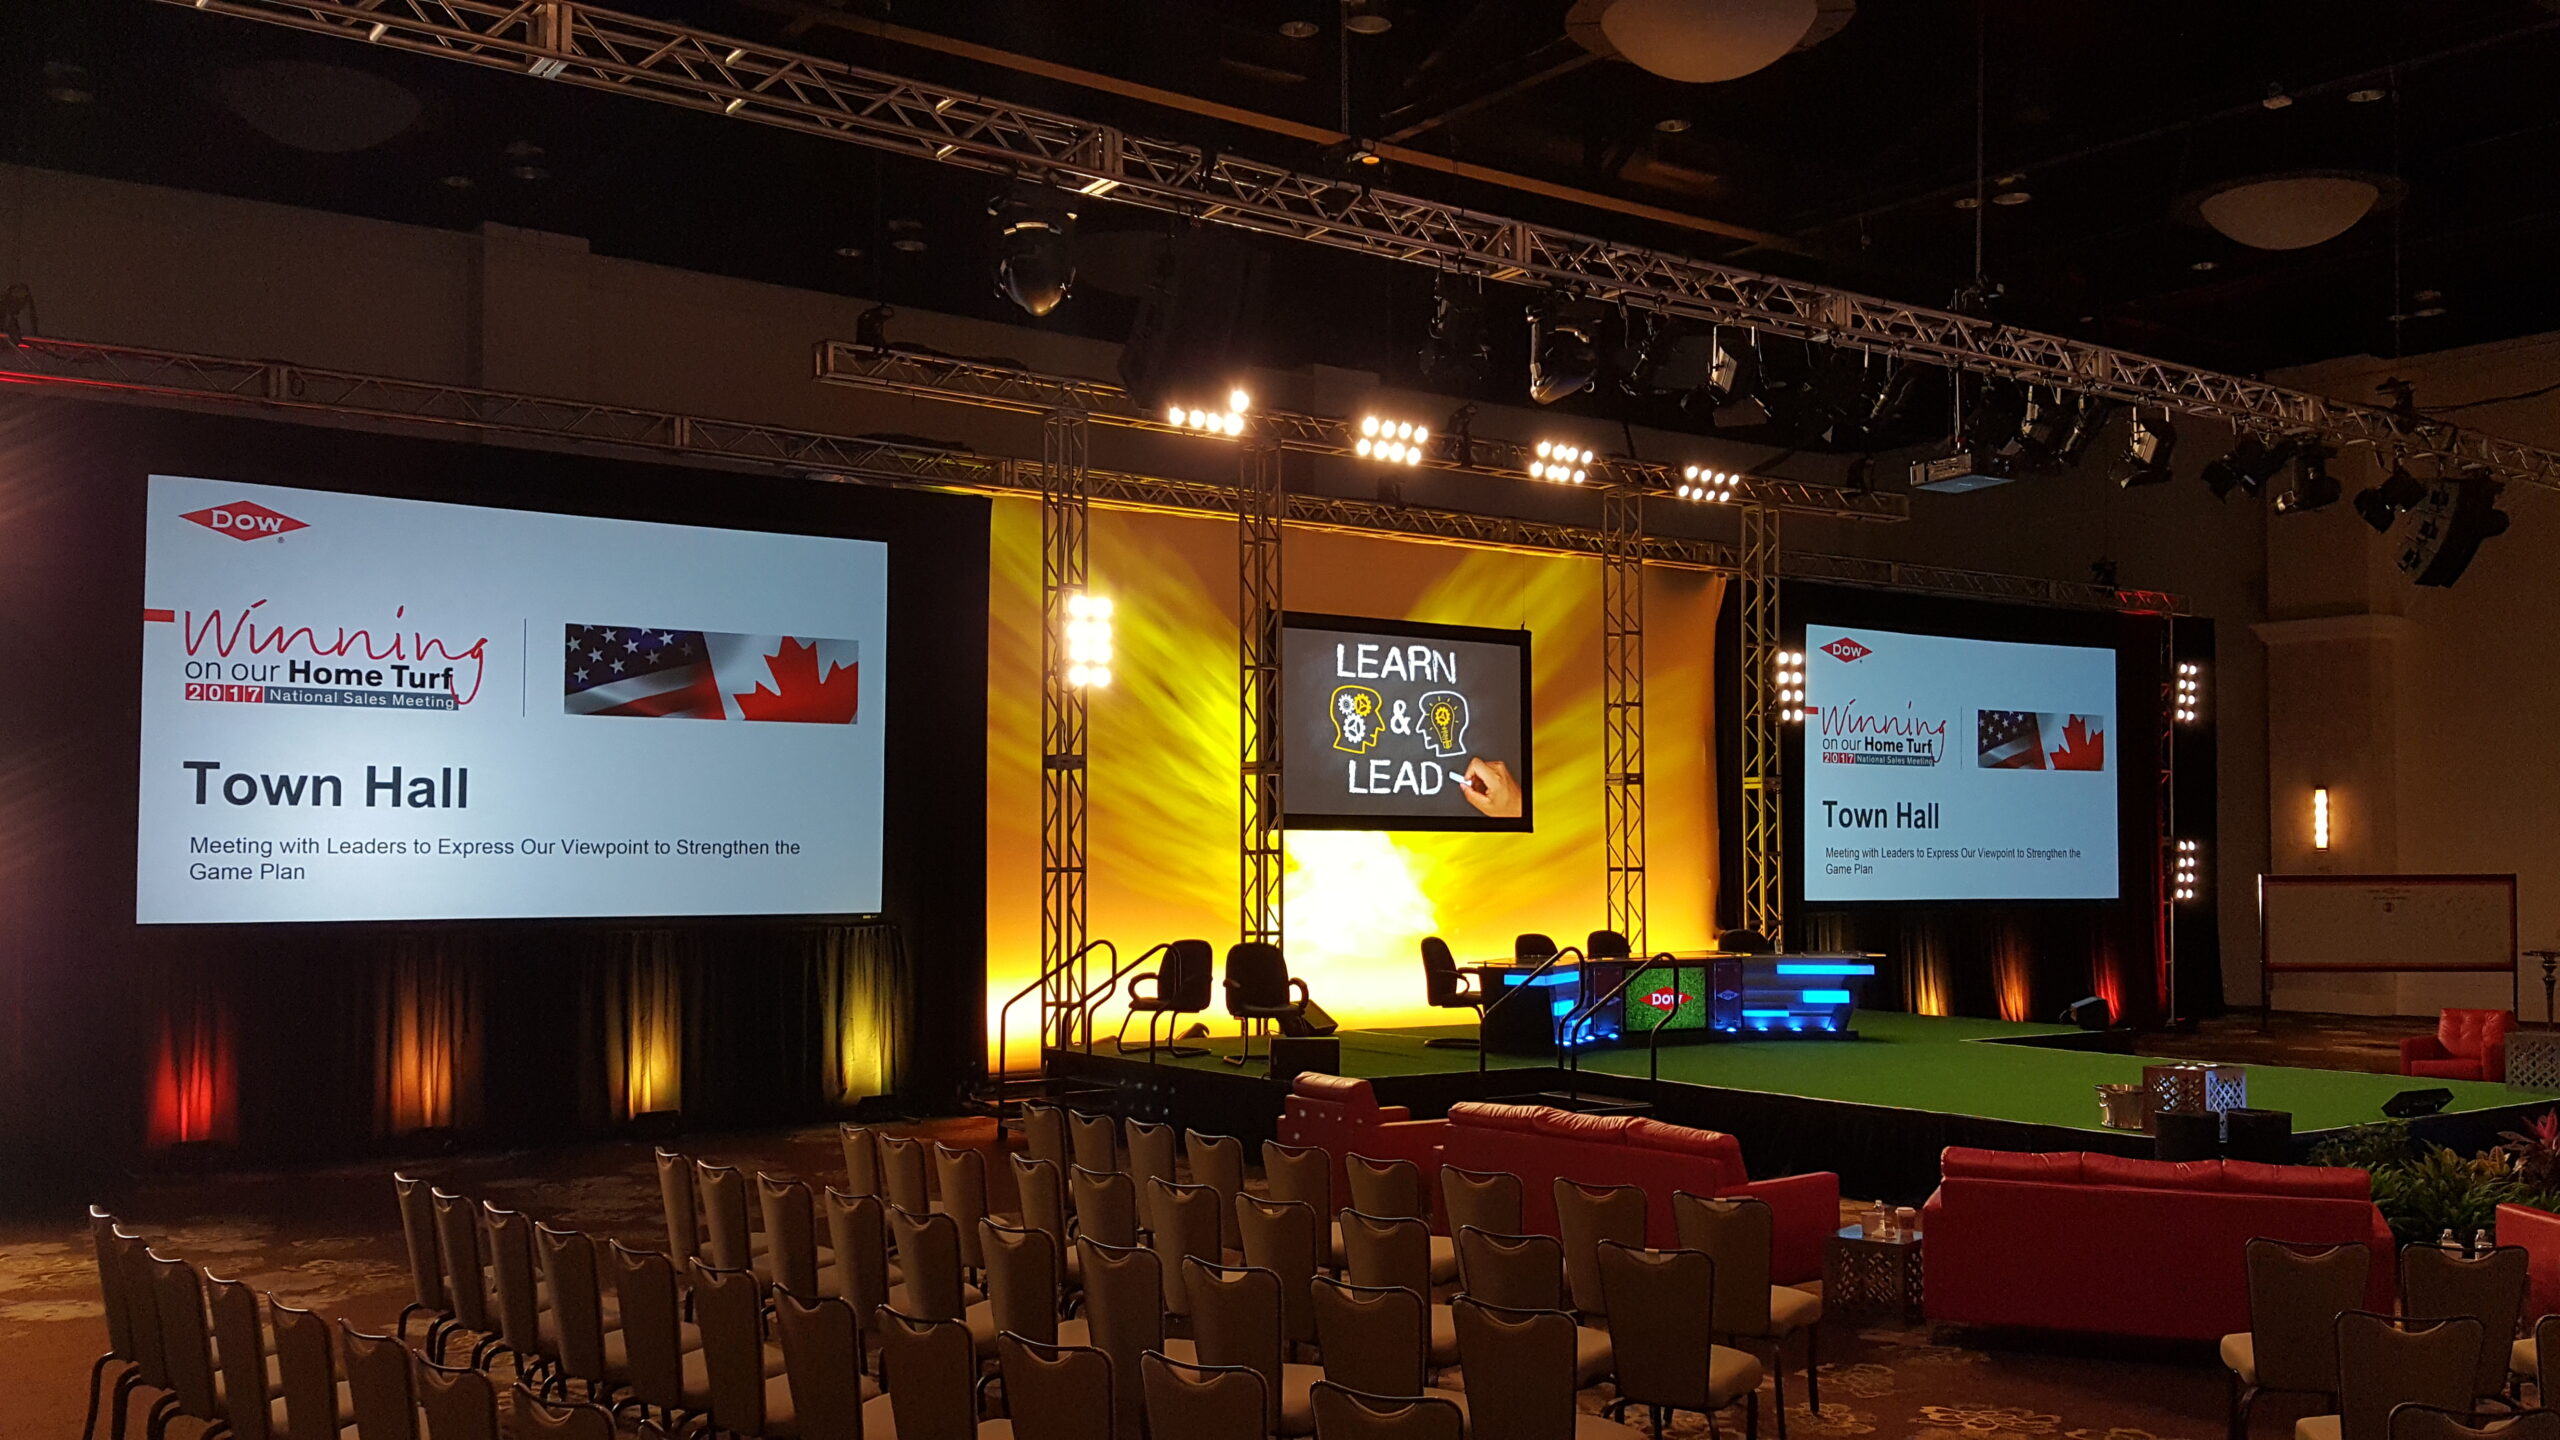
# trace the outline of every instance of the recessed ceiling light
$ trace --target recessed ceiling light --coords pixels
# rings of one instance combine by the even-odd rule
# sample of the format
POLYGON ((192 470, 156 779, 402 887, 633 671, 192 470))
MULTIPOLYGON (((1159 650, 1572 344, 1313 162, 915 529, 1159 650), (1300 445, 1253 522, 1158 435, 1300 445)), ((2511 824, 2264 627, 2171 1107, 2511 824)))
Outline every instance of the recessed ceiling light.
POLYGON ((2289 107, 2294 103, 2292 99, 2278 82, 2270 82, 2260 103, 2267 110, 2274 111, 2289 107))
POLYGON ((1999 177, 1995 183, 2002 187, 2009 187, 2021 185, 2026 178, 2023 173, 2011 173, 1999 177))
POLYGON ((1656 121, 1654 128, 1659 132, 1669 134, 1683 133, 1692 128, 1692 121, 1681 117, 1666 117, 1656 121))
POLYGON ((2441 291, 2433 289, 2422 289, 2414 292, 2412 298, 2423 303, 2440 301, 2443 297, 2441 291))
POLYGON ((439 183, 450 189, 460 190, 471 188, 475 183, 473 177, 467 174, 455 173, 442 176, 439 183))
POLYGON ((552 174, 547 168, 532 164, 520 164, 510 168, 509 175, 521 181, 532 182, 547 180, 552 174))
POLYGON ((2446 307, 2440 304, 2430 304, 2421 306, 2411 312, 2412 316, 2416 318, 2434 318, 2446 314, 2446 307))
POLYGON ((1963 211, 1969 211, 1979 208, 1981 202, 1978 198, 1969 195, 1959 197, 1952 202, 1954 208, 1963 211))
POLYGON ((1282 23, 1279 27, 1279 32, 1283 37, 1295 40, 1311 39, 1319 32, 1319 28, 1314 22, 1302 19, 1293 19, 1282 23))
POLYGON ((545 153, 543 147, 530 141, 518 139, 507 145, 502 152, 508 157, 518 159, 528 159, 540 156, 545 153))
POLYGON ((2210 259, 2194 261, 2190 268, 2198 272, 2209 272, 2217 268, 2218 262, 2210 259))
POLYGON ((922 222, 912 218, 892 219, 887 226, 891 248, 902 253, 912 254, 924 252, 928 247, 922 222))
POLYGON ((1354 34, 1369 35, 1383 34, 1392 29, 1392 21, 1384 15, 1366 12, 1348 14, 1343 22, 1345 28, 1354 34))
POLYGON ((75 105, 92 103, 97 97, 87 68, 73 61, 47 61, 43 68, 46 96, 57 103, 75 105))
POLYGON ((865 253, 864 249, 857 245, 843 245, 835 248, 834 253, 837 257, 850 260, 862 258, 865 253))
POLYGON ((2368 87, 2349 92, 2345 98, 2350 103, 2360 104, 2376 102, 2385 99, 2388 93, 2385 89, 2368 87))
POLYGON ((2031 193, 2022 189, 2004 191, 1992 197, 1992 203, 2001 206, 2014 206, 2029 202, 2032 198, 2031 193))

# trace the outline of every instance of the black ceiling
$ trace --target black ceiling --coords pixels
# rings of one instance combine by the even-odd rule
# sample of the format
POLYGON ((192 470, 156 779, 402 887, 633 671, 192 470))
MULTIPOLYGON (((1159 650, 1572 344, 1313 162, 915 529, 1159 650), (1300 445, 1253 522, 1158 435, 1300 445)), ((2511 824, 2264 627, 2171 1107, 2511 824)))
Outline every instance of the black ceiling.
MULTIPOLYGON (((1759 244, 1390 163, 1376 183, 1937 306, 1973 279, 1976 218, 2001 318, 2196 363, 2244 372, 2347 353, 2433 350, 2560 327, 2551 260, 2560 237, 2560 12, 2529 0, 2159 0, 2141 5, 1866 0, 1838 35, 1734 83, 1684 87, 1584 53, 1567 38, 1561 0, 1373 1, 1392 29, 1349 36, 1353 129, 1435 154, 1768 234, 1759 244), (2406 198, 2325 244, 2289 253, 2248 250, 2181 216, 2178 200, 2220 178, 2313 166, 2396 175, 2406 198), (1973 210, 1978 34, 1988 97, 1981 138, 1990 186, 2033 198, 1973 210)), ((447 227, 497 221, 583 235, 605 254, 1020 320, 991 293, 990 180, 844 145, 139 0, 8 8, 8 153, 23 162, 447 227), (381 93, 304 97, 310 74, 253 67, 298 57, 391 80, 381 93), (922 252, 889 246, 891 220, 921 221, 922 252)), ((769 0, 625 0, 623 7, 1285 163, 1316 166, 1323 146, 1269 127, 949 52, 954 39, 1305 126, 1339 125, 1337 9, 1323 0, 948 0, 921 7, 769 0), (923 45, 881 36, 881 22, 925 33, 923 45)), ((1429 309, 1430 276, 1411 268, 1280 246, 1254 359, 1406 371, 1429 309)), ((1162 218, 1090 204, 1083 218, 1085 284, 1045 324, 1117 340, 1162 218)))

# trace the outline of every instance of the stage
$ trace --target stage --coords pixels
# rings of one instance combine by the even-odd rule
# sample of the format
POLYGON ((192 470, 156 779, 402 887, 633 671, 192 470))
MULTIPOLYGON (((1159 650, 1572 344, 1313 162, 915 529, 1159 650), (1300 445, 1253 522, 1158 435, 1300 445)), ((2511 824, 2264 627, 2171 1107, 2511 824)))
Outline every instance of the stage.
MULTIPOLYGON (((1341 1073, 1372 1080, 1382 1103, 1408 1105, 1417 1118, 1437 1117, 1453 1103, 1560 1091, 1649 1103, 1662 1119, 1728 1131, 1740 1138, 1755 1175, 1824 1168, 1840 1171, 1846 1194, 1914 1202, 1935 1183, 1937 1150, 1951 1144, 2018 1150, 2086 1149, 2133 1155, 2150 1154, 2150 1138, 2099 1126, 2096 1084, 2140 1081, 2143 1065, 2164 1060, 2094 1047, 2125 1039, 2048 1025, 1860 1011, 1856 1040, 1749 1040, 1663 1045, 1658 1086, 1650 1080, 1644 1048, 1589 1050, 1575 1073, 1542 1061, 1489 1056, 1481 1074, 1473 1051, 1426 1047, 1427 1038, 1472 1034, 1470 1026, 1341 1031, 1341 1073)), ((2508 1090, 2502 1083, 2424 1081, 2359 1071, 2249 1064, 2247 1076, 2252 1107, 2290 1111, 2303 1149, 2324 1133, 2379 1119, 2382 1102, 2404 1089, 2444 1087, 2455 1095, 2445 1114, 2418 1123, 2419 1134, 2459 1147, 2482 1147, 2560 1097, 2508 1090)), ((1286 1089, 1263 1075, 1259 1058, 1245 1070, 1222 1062, 1240 1046, 1233 1036, 1194 1042, 1212 1054, 1182 1058, 1115 1055, 1099 1040, 1093 1053, 1050 1051, 1061 1073, 1137 1089, 1144 1096, 1134 1111, 1267 1137, 1286 1089)))

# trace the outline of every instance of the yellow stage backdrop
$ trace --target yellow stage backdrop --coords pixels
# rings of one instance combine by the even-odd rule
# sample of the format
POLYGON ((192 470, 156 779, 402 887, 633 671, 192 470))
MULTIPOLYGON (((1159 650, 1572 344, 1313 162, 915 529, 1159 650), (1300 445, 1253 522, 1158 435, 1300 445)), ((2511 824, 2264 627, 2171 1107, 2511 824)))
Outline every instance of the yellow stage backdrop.
MULTIPOLYGON (((1291 530, 1285 543, 1285 603, 1296 610, 1532 631, 1536 830, 1527 835, 1306 831, 1288 837, 1283 944, 1292 970, 1346 1027, 1446 1022, 1424 1004, 1418 940, 1437 933, 1463 958, 1509 955, 1515 934, 1536 929, 1571 945, 1605 922, 1600 567, 1596 559, 1522 555, 1419 542, 1291 530)), ((1166 939, 1206 937, 1220 956, 1239 936, 1238 536, 1233 522, 1095 510, 1089 533, 1089 586, 1114 600, 1116 658, 1111 687, 1091 694, 1089 729, 1088 931, 1132 956, 1166 939)), ((1712 681, 1720 581, 1697 573, 1653 571, 1646 583, 1648 942, 1652 948, 1703 948, 1713 937, 1716 842, 1712 681)), ((997 1007, 1037 974, 1039 906, 1039 514, 1035 502, 998 501, 992 516, 989 695, 988 834, 989 1047, 993 1057, 997 1007)), ((1022 1069, 1037 1020, 1029 1000, 1016 1009, 1011 1064, 1022 1069)), ((1119 1024, 1117 1008, 1097 1020, 1097 1034, 1119 1024)), ((1221 1009, 1201 1018, 1231 1034, 1221 1009)))

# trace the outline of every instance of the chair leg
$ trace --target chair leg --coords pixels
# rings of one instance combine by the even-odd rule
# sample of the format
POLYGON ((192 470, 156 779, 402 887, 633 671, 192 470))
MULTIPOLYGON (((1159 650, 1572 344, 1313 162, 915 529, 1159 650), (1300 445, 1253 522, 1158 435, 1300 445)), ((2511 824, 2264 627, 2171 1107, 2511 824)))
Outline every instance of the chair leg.
POLYGON ((1809 1414, 1818 1417, 1820 1408, 1819 1389, 1819 1351, 1818 1346, 1819 1320, 1806 1327, 1807 1389, 1809 1414))
POLYGON ((110 1351, 99 1356, 93 1363, 89 1379, 87 1411, 81 1434, 83 1440, 90 1440, 94 1433, 104 1387, 104 1376, 107 1366, 118 1358, 110 1351))
POLYGON ((130 1398, 140 1381, 139 1366, 129 1370, 116 1381, 111 1410, 111 1440, 124 1440, 127 1431, 128 1409, 130 1398))
MULTIPOLYGON (((1782 1342, 1774 1342, 1772 1346, 1772 1376, 1774 1384, 1777 1430, 1780 1440, 1785 1440, 1787 1433, 1787 1411, 1784 1389, 1784 1359, 1782 1342)), ((1755 1410, 1756 1414, 1756 1394, 1755 1390, 1755 1410)))
POLYGON ((2256 1394, 2255 1387, 2245 1386, 2239 1371, 2229 1371, 2229 1399, 2228 1430, 2229 1440, 2246 1440, 2250 1411, 2256 1394))
MULTIPOLYGON (((1759 1413, 1758 1396, 1756 1390, 1747 1397, 1746 1406, 1746 1440, 1758 1440, 1759 1428, 1759 1413)), ((1781 1425, 1783 1431, 1783 1410, 1781 1416, 1781 1425)))

